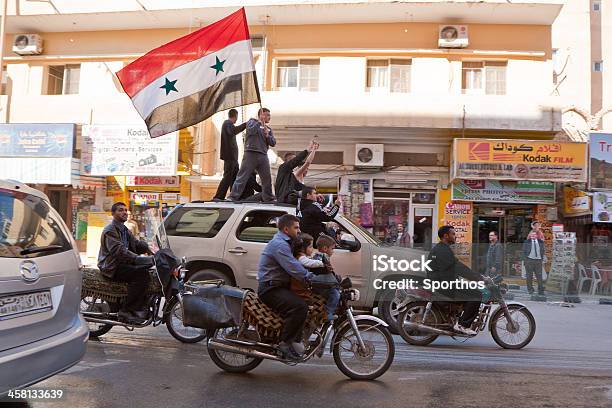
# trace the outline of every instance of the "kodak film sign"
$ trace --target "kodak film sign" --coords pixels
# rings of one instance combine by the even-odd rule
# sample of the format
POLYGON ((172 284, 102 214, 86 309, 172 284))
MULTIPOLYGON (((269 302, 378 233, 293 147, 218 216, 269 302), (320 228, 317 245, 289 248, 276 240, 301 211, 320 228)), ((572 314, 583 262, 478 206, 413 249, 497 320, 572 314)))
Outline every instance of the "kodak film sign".
POLYGON ((546 141, 511 140, 477 139, 455 139, 453 146, 453 163, 451 169, 451 178, 476 179, 523 180, 569 182, 587 182, 587 144, 581 143, 546 141))

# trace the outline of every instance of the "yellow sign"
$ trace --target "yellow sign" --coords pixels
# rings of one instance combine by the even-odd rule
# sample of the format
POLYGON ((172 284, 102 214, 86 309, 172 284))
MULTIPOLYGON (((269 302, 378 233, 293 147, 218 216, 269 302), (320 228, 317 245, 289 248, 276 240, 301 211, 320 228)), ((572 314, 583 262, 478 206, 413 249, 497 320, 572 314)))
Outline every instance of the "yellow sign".
POLYGON ((479 179, 541 180, 546 181, 573 182, 587 182, 587 144, 578 143, 547 141, 509 140, 477 139, 454 139, 452 178, 479 179))
POLYGON ((88 212, 87 235, 87 258, 97 258, 100 248, 102 232, 105 226, 112 222, 112 217, 110 213, 104 212, 88 212))
POLYGON ((473 202, 459 202, 450 200, 450 189, 446 190, 439 190, 439 226, 448 225, 453 226, 456 234, 456 242, 452 249, 459 260, 469 267, 471 267, 473 216, 473 202))
POLYGON ((587 193, 568 186, 563 187, 564 203, 564 215, 577 215, 582 214, 589 213, 591 208, 591 200, 587 193))

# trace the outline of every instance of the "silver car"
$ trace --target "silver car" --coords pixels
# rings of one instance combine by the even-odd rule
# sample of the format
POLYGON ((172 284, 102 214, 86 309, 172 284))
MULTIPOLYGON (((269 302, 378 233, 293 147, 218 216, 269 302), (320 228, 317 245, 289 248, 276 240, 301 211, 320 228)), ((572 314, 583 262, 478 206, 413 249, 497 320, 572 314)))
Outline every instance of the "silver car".
POLYGON ((76 244, 61 217, 51 206, 47 197, 41 192, 16 182, 0 180, 0 396, 11 390, 26 387, 67 369, 81 360, 85 352, 88 335, 87 325, 79 313, 81 285, 80 260, 76 244))

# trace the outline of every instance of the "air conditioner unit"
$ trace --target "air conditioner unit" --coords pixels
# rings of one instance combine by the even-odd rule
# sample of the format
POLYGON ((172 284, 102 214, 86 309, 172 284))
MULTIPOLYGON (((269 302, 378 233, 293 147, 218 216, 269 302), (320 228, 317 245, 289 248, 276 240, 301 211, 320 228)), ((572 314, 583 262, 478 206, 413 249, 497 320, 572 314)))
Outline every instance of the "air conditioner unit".
POLYGON ((468 36, 468 27, 464 25, 439 25, 439 33, 438 48, 464 48, 469 45, 468 36))
POLYGON ((384 164, 384 144, 355 144, 355 166, 360 167, 382 167, 384 164))
POLYGON ((14 36, 12 51, 19 55, 37 55, 42 53, 43 49, 42 39, 40 35, 36 34, 19 34, 14 36))

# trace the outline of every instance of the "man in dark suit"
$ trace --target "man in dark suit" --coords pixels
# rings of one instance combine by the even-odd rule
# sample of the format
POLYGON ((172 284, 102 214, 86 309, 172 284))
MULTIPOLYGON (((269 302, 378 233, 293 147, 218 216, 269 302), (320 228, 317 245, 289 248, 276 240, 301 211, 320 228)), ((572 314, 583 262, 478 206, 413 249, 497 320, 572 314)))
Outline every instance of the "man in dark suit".
POLYGON ((523 243, 523 259, 526 272, 526 277, 528 290, 531 295, 534 291, 533 284, 533 276, 535 273, 538 285, 538 295, 544 295, 544 290, 542 274, 543 261, 545 248, 543 240, 538 239, 537 232, 533 231, 529 233, 527 240, 523 243))
POLYGON ((491 231, 489 234, 489 238, 490 244, 487 252, 486 261, 486 270, 485 274, 489 276, 501 275, 502 273, 503 252, 501 244, 499 243, 498 236, 496 231, 491 231))
POLYGON ((238 148, 236 140, 236 135, 245 130, 246 126, 246 122, 240 125, 236 126, 238 115, 237 109, 230 109, 228 114, 229 118, 222 124, 220 157, 224 162, 224 167, 223 176, 214 198, 221 200, 225 199, 227 191, 233 184, 239 171, 238 156, 238 148))
POLYGON ((154 265, 153 256, 140 257, 139 254, 151 253, 147 244, 136 239, 124 224, 128 213, 126 205, 121 202, 113 204, 111 211, 113 218, 113 222, 105 227, 102 233, 100 249, 98 259, 98 267, 103 276, 111 280, 128 283, 128 291, 126 300, 118 317, 131 322, 136 322, 146 319, 148 313, 145 301, 145 293, 150 281, 149 268, 154 265))

